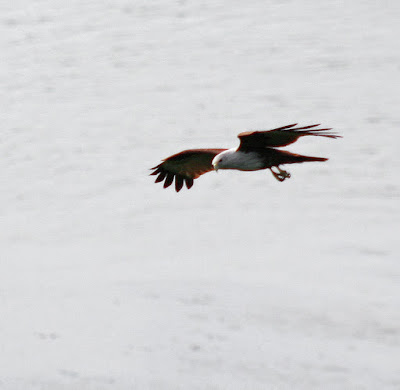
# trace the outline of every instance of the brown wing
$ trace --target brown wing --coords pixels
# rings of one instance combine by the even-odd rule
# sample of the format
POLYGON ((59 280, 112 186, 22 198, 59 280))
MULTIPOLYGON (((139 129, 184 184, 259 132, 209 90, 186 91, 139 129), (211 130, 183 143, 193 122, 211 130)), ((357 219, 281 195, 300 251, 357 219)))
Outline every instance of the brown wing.
POLYGON ((186 150, 164 159, 162 163, 153 168, 154 170, 151 175, 158 175, 155 183, 162 182, 165 178, 164 188, 170 187, 175 177, 175 188, 178 193, 185 182, 188 189, 190 189, 193 185, 193 180, 197 178, 203 174, 213 170, 212 161, 214 157, 226 149, 192 149, 190 150, 186 150))
POLYGON ((331 128, 315 129, 319 124, 296 128, 294 127, 298 124, 292 124, 276 129, 265 131, 253 131, 243 132, 238 135, 240 141, 239 151, 247 148, 278 147, 282 147, 295 142, 299 137, 311 135, 316 136, 321 136, 331 138, 338 138, 339 136, 332 133, 326 133, 331 128))

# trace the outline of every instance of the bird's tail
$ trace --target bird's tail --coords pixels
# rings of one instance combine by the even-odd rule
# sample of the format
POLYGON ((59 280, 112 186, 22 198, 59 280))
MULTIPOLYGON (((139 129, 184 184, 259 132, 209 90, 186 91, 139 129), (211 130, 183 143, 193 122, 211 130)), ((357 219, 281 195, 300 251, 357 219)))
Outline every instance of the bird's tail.
POLYGON ((290 156, 290 161, 286 162, 289 163, 299 163, 306 162, 319 161, 321 162, 326 161, 329 159, 327 158, 317 157, 292 154, 294 155, 290 156))
POLYGON ((292 153, 287 151, 279 150, 274 149, 274 151, 279 152, 275 155, 274 155, 272 160, 276 160, 271 163, 272 166, 277 166, 283 164, 287 164, 307 162, 317 162, 317 161, 321 162, 329 160, 326 158, 301 155, 292 153))

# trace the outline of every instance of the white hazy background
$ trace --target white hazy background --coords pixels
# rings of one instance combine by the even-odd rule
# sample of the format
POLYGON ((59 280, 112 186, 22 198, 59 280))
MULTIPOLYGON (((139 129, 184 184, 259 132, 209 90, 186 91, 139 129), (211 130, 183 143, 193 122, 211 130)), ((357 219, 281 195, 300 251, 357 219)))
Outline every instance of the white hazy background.
POLYGON ((0 3, 0 115, 1 121, 0 144, 0 388, 5 390, 254 389, 400 389, 400 198, 399 169, 400 4, 396 1, 225 1, 110 1, 18 0, 0 3), (171 154, 193 147, 235 147, 239 131, 271 128, 297 122, 302 125, 321 123, 342 134, 344 139, 305 138, 287 148, 291 151, 330 158, 329 162, 287 166, 293 178, 279 184, 268 171, 248 173, 226 171, 201 177, 190 191, 165 190, 149 176, 149 169, 171 154))

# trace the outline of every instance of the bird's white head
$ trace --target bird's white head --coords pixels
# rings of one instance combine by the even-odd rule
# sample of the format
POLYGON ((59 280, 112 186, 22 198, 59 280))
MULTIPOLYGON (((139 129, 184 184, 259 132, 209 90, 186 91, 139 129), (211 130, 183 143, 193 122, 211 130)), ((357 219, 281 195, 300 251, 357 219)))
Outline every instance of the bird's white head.
POLYGON ((231 167, 230 160, 231 162, 231 156, 235 151, 237 149, 230 149, 225 151, 224 151, 217 155, 216 155, 212 161, 212 165, 213 165, 215 171, 218 171, 218 169, 230 169, 231 167))

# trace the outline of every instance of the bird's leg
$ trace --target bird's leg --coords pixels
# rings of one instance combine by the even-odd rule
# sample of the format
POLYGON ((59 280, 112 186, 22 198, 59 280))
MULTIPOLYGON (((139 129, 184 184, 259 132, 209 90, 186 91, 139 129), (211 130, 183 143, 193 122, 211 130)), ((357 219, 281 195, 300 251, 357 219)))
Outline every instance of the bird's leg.
POLYGON ((278 172, 273 171, 272 166, 270 169, 272 173, 277 180, 281 182, 285 180, 286 178, 290 178, 291 177, 290 173, 284 170, 281 170, 277 165, 278 172))

